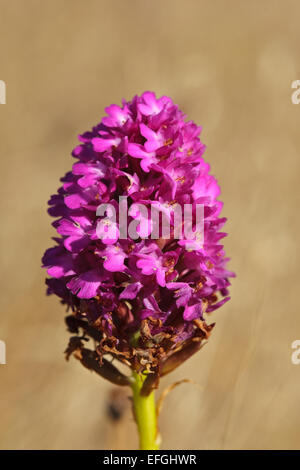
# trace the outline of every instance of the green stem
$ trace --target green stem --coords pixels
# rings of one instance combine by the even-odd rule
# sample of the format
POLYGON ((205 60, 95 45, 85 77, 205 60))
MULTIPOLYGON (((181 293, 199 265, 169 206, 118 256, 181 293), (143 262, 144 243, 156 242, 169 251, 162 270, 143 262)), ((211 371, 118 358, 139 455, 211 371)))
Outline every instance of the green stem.
POLYGON ((132 385, 133 395, 133 402, 134 412, 139 434, 140 444, 140 450, 156 450, 160 448, 157 442, 157 434, 158 436, 156 410, 154 392, 152 392, 147 396, 142 396, 140 393, 143 383, 147 375, 138 374, 133 371, 133 381, 132 385))

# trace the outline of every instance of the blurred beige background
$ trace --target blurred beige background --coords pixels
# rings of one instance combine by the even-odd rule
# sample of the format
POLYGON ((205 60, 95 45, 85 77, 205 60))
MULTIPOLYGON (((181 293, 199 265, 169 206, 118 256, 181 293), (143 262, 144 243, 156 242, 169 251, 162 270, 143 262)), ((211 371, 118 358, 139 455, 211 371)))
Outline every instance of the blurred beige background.
POLYGON ((131 449, 137 447, 137 436, 126 396, 124 413, 117 422, 112 420, 108 411, 114 393, 112 386, 83 368, 75 359, 66 364, 63 353, 68 338, 63 321, 64 309, 56 298, 46 298, 44 284, 45 272, 40 269, 40 259, 54 234, 46 209, 47 199, 57 190, 59 177, 72 166, 70 152, 77 142, 76 135, 101 120, 105 106, 148 89, 171 96, 188 115, 203 127, 203 139, 207 145, 206 157, 221 184, 224 213, 228 218, 226 248, 232 259, 230 267, 239 274, 231 289, 232 300, 212 317, 218 324, 207 346, 183 366, 162 381, 162 388, 180 378, 193 378, 202 388, 185 384, 174 390, 167 399, 161 415, 160 424, 165 449, 300 449, 300 410, 299 401, 300 367, 291 363, 291 341, 300 338, 299 291, 299 233, 300 107, 291 103, 291 82, 300 78, 300 57, 299 2, 283 0, 244 1, 122 0, 108 2, 99 0, 0 0, 0 78, 7 84, 7 104, 0 107, 1 195, 1 297, 0 338, 7 343, 7 365, 0 365, 0 448, 5 449, 131 449))

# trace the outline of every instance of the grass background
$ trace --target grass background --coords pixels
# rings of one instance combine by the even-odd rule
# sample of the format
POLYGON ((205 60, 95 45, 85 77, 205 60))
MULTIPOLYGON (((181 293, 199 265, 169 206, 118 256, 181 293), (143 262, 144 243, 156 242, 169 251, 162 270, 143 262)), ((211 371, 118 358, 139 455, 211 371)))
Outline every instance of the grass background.
POLYGON ((228 217, 226 248, 232 259, 229 267, 239 274, 231 289, 232 301, 211 316, 217 325, 206 347, 179 369, 162 381, 162 387, 182 378, 194 378, 200 387, 185 384, 173 391, 166 400, 160 422, 164 449, 259 449, 300 448, 299 367, 291 364, 291 342, 300 338, 299 291, 299 189, 300 107, 291 103, 291 82, 300 78, 299 47, 299 2, 288 0, 212 0, 208 1, 180 0, 113 0, 109 2, 97 0, 0 0, 0 78, 7 84, 7 105, 0 105, 1 205, 1 255, 0 338, 7 343, 7 365, 0 366, 0 447, 4 449, 120 449, 137 447, 137 438, 128 399, 107 383, 83 368, 73 359, 68 365, 62 356, 68 338, 63 321, 64 309, 55 298, 45 298, 44 273, 40 268, 40 259, 54 233, 46 212, 46 200, 57 190, 59 177, 72 166, 70 151, 76 144, 76 135, 100 121, 105 106, 148 89, 171 96, 190 118, 203 126, 203 139, 207 146, 206 157, 219 181, 225 203, 223 214, 228 217), (113 422, 108 411, 116 401, 124 410, 119 420, 113 422))

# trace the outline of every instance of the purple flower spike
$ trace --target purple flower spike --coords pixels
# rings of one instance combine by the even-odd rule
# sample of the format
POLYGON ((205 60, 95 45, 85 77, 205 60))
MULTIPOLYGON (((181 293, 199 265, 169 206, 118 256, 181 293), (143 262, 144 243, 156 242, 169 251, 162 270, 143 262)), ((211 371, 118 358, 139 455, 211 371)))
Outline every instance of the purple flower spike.
POLYGON ((203 156, 205 148, 199 137, 201 128, 186 118, 169 97, 156 98, 153 92, 148 91, 119 106, 114 104, 106 108, 107 116, 91 130, 79 136, 79 144, 71 153, 76 160, 71 171, 62 178, 62 185, 49 202, 49 214, 58 218, 53 224, 58 234, 55 246, 47 250, 43 258, 43 264, 51 278, 47 280, 48 293, 57 295, 72 312, 67 318, 68 329, 73 333, 67 352, 67 358, 72 354, 86 366, 115 383, 127 384, 127 379, 114 367, 109 365, 104 356, 109 355, 138 372, 150 371, 145 384, 145 395, 157 386, 161 376, 171 371, 198 350, 209 336, 214 324, 206 324, 207 315, 222 306, 229 298, 229 278, 235 275, 226 268, 227 259, 220 241, 226 234, 220 231, 226 220, 220 217, 222 202, 218 200, 220 189, 203 156), (203 208, 204 239, 197 237, 193 241, 175 236, 175 216, 170 215, 169 208, 177 205, 182 209, 188 205, 194 210, 199 203, 203 208), (164 214, 170 225, 169 235, 150 238, 155 225, 149 219, 152 210, 164 214), (120 197, 127 198, 129 223, 136 224, 136 236, 120 225, 120 216, 126 212, 119 204, 120 197), (98 209, 100 204, 109 204, 117 219, 108 222, 103 214, 99 216, 98 209), (84 341, 89 339, 96 347, 88 350, 84 341), (141 212, 140 205, 146 208, 146 213, 141 212))

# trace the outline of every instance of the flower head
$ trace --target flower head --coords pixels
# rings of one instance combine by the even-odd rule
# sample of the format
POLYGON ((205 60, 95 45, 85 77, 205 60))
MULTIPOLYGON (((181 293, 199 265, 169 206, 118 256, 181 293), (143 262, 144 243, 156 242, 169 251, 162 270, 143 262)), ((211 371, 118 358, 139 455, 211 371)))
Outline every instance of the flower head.
POLYGON ((208 337, 213 326, 206 323, 205 316, 229 300, 228 292, 229 280, 234 274, 226 269, 227 258, 220 241, 226 234, 220 231, 226 220, 220 217, 222 203, 217 199, 220 191, 216 179, 209 173, 210 167, 202 157, 205 147, 199 138, 201 128, 191 121, 186 121, 185 116, 168 96, 157 98, 153 92, 146 92, 121 106, 113 105, 106 108, 107 116, 90 131, 79 136, 80 144, 72 151, 76 162, 62 180, 62 185, 49 202, 49 214, 58 218, 53 224, 59 236, 55 239, 55 247, 48 249, 43 258, 43 264, 51 278, 47 279, 48 293, 57 295, 73 312, 67 319, 69 330, 74 333, 67 350, 69 356, 72 352, 85 365, 116 383, 126 384, 126 379, 105 357, 110 355, 137 371, 149 371, 145 386, 145 394, 158 384, 159 377, 171 371, 200 348, 208 337), (175 204, 181 208, 188 203, 194 212, 197 203, 203 206, 204 241, 177 239, 174 232, 175 221, 173 216, 167 215, 170 226, 169 237, 148 238, 153 226, 148 224, 148 211, 141 218, 140 203, 150 210, 165 210, 175 204), (120 237, 120 223, 109 223, 98 215, 97 210, 100 203, 111 205, 119 216, 122 211, 118 205, 120 196, 127 198, 132 207, 129 218, 133 222, 138 216, 137 237, 130 234, 120 237), (92 337, 96 342, 95 350, 86 349, 84 342, 92 337))

